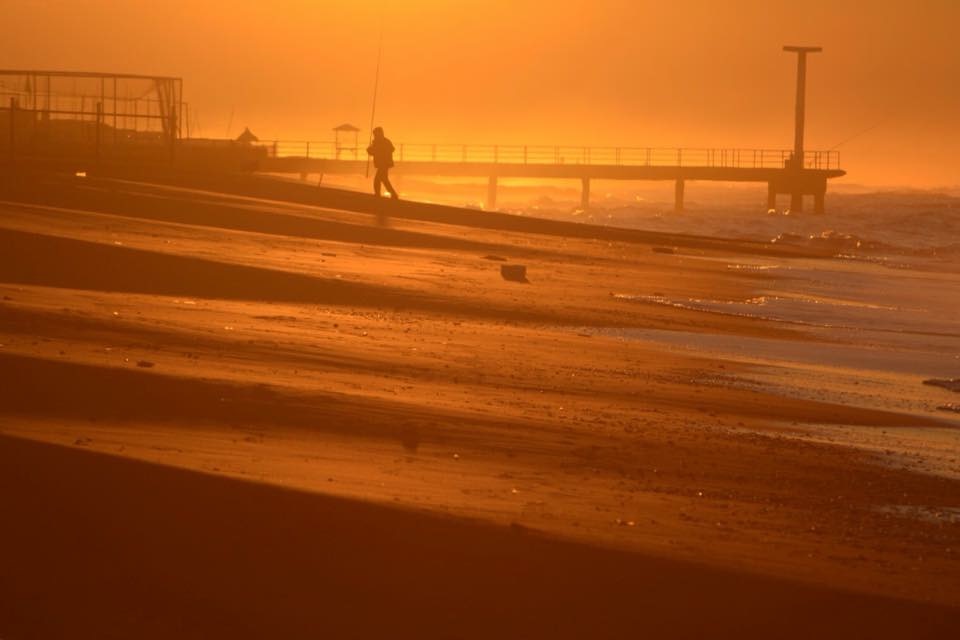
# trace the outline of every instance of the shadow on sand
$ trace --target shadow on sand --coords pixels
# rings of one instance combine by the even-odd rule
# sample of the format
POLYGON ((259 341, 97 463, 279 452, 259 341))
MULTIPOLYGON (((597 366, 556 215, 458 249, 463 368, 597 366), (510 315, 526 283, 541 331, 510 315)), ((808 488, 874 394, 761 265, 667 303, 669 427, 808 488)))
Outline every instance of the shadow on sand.
POLYGON ((517 444, 514 438, 499 437, 492 442, 483 439, 494 428, 504 435, 515 430, 516 425, 485 418, 363 396, 355 397, 333 393, 297 393, 278 387, 180 377, 137 368, 106 367, 0 353, 0 368, 5 382, 0 387, 0 417, 53 419, 68 421, 106 421, 112 423, 170 423, 187 429, 196 424, 216 424, 227 427, 238 425, 260 429, 300 429, 316 433, 328 433, 357 438, 372 438, 395 442, 409 451, 411 438, 439 440, 451 446, 482 447, 488 453, 517 444))
POLYGON ((610 638, 635 637, 676 638, 732 637, 739 638, 947 638, 960 622, 957 610, 851 594, 542 538, 534 533, 439 517, 201 474, 66 448, 0 437, 0 502, 4 509, 0 548, 6 550, 0 582, 0 633, 3 637, 138 638, 610 638))
POLYGON ((429 312, 442 312, 474 317, 550 323, 576 322, 581 320, 536 311, 499 309, 486 302, 473 303, 415 293, 396 288, 221 262, 187 256, 181 256, 0 228, 0 282, 115 292, 237 300, 252 300, 312 304, 344 305, 382 309, 405 309, 429 312))

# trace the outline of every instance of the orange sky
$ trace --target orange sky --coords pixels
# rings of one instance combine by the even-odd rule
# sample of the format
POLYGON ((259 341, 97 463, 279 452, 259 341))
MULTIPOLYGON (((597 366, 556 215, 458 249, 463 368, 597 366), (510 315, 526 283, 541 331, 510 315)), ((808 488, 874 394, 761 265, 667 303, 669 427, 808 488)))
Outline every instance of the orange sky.
POLYGON ((722 146, 788 148, 792 145, 795 58, 780 51, 783 43, 822 45, 826 51, 811 57, 808 93, 807 149, 830 148, 873 126, 877 127, 839 146, 849 183, 931 186, 960 184, 960 49, 957 43, 960 3, 952 0, 893 1, 657 0, 572 0, 547 3, 528 0, 417 0, 398 2, 353 0, 244 2, 234 1, 51 1, 5 0, 0 56, 4 67, 136 72, 183 76, 195 132, 215 136, 232 135, 248 125, 261 137, 328 139, 331 127, 347 120, 367 129, 379 30, 383 24, 384 55, 377 120, 397 142, 458 142, 643 146, 722 146))

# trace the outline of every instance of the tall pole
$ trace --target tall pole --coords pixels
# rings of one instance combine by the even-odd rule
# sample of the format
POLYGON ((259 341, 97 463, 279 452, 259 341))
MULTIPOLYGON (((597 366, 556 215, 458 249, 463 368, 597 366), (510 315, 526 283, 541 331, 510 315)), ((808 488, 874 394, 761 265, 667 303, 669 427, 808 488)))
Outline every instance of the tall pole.
MULTIPOLYGON (((798 173, 804 169, 805 92, 806 88, 806 70, 807 54, 821 52, 822 47, 784 46, 783 51, 797 53, 797 67, 795 121, 795 135, 793 156, 790 168, 798 173)), ((795 184, 791 195, 791 211, 798 212, 802 210, 803 202, 803 188, 798 175, 794 180, 795 184)))
POLYGON ((823 48, 817 47, 783 46, 784 51, 797 53, 796 105, 795 110, 795 125, 794 160, 797 164, 797 168, 803 168, 805 113, 806 70, 807 54, 821 52, 823 48))

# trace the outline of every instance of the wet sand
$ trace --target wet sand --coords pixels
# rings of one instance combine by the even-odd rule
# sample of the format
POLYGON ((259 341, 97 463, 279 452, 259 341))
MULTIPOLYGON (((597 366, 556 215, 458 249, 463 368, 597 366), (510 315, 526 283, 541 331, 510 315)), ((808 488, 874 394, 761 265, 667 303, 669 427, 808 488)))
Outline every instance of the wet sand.
MULTIPOLYGON (((852 354, 840 363, 831 349, 857 347, 862 333, 650 300, 719 300, 742 305, 795 280, 773 270, 729 268, 755 260, 829 269, 834 260, 796 247, 593 227, 410 203, 385 209, 366 196, 247 178, 63 178, 10 181, 0 188, 0 485, 7 515, 0 542, 12 559, 0 580, 0 637, 302 637, 327 631, 346 637, 610 637, 628 632, 689 638, 710 631, 745 637, 947 637, 960 626, 960 524, 957 480, 949 474, 958 421, 929 405, 950 392, 929 387, 903 392, 920 370, 899 371, 852 354), (933 467, 884 449, 885 434, 941 434, 933 467), (502 263, 527 265, 528 283, 505 282, 498 271, 502 263), (737 343, 779 345, 759 358, 737 353, 737 343)), ((927 351, 951 353, 949 330, 927 351)))

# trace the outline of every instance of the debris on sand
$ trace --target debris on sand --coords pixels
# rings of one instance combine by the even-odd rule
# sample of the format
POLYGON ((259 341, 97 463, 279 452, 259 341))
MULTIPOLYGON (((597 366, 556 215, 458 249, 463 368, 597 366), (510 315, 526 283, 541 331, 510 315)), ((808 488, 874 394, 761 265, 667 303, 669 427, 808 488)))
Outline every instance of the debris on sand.
POLYGON ((404 450, 411 454, 415 454, 417 451, 421 441, 421 436, 418 428, 414 425, 407 425, 401 430, 400 437, 401 445, 403 446, 404 450))
POLYGON ((792 233, 782 233, 770 241, 773 243, 805 246, 813 248, 825 249, 832 252, 862 250, 890 250, 891 246, 880 242, 870 241, 857 236, 838 232, 834 230, 826 230, 819 234, 805 236, 792 233))
POLYGON ((155 366, 155 363, 145 360, 140 360, 136 363, 138 367, 145 368, 151 368, 155 366))
POLYGON ((922 381, 924 385, 936 386, 955 392, 960 392, 960 378, 956 378, 952 379, 930 379, 922 381))
POLYGON ((950 403, 938 406, 937 409, 941 411, 944 411, 960 413, 960 404, 954 403, 950 403))
POLYGON ((522 282, 528 282, 526 275, 526 267, 523 265, 506 265, 501 265, 500 269, 502 278, 509 281, 522 282))
POLYGON ((673 247, 655 246, 652 248, 652 252, 656 253, 667 254, 675 254, 677 249, 673 247))
POLYGON ((484 258, 482 259, 493 261, 505 262, 508 260, 505 258, 500 256, 494 255, 487 255, 482 257, 484 258))

